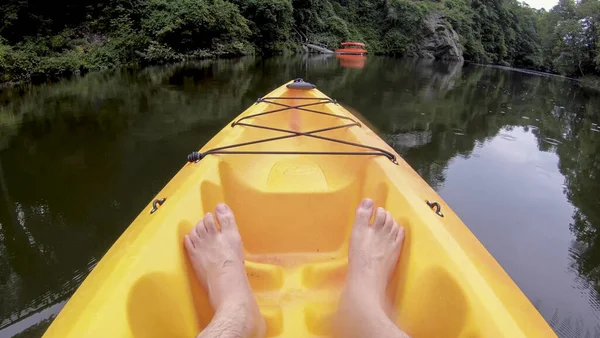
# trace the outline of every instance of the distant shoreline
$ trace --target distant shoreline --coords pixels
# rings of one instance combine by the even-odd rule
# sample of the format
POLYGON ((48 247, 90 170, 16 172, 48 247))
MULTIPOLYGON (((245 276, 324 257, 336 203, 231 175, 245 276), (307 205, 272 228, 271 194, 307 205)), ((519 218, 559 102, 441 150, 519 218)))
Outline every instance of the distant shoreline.
POLYGON ((469 61, 465 60, 465 63, 492 68, 500 69, 503 70, 514 71, 533 75, 553 77, 559 78, 581 82, 581 79, 574 78, 561 75, 557 74, 539 71, 522 68, 513 67, 490 64, 483 64, 469 61))
POLYGON ((528 69, 505 66, 490 64, 483 64, 472 62, 465 60, 465 63, 486 67, 491 68, 522 73, 539 76, 557 78, 574 82, 578 85, 583 88, 599 91, 600 93, 600 78, 595 75, 591 75, 581 78, 577 78, 569 77, 557 74, 544 72, 533 70, 528 69))

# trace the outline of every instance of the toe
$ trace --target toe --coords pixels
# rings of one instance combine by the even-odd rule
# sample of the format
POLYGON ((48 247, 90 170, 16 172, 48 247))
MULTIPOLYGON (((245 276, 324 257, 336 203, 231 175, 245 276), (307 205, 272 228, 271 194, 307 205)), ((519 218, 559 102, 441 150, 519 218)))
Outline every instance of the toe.
POLYGON ((400 226, 398 226, 398 231, 395 237, 395 241, 401 245, 403 241, 405 236, 405 232, 404 227, 400 226))
POLYGON ((189 237, 194 245, 195 247, 199 247, 201 242, 201 238, 206 235, 206 232, 202 221, 201 219, 191 231, 189 235, 189 237))
POLYGON ((188 252, 189 253, 193 252, 193 251, 195 248, 195 246, 191 239, 189 235, 185 235, 184 240, 184 245, 186 249, 188 252))
POLYGON ((211 213, 207 213, 204 218, 204 226, 208 234, 213 234, 217 232, 218 231, 216 225, 216 223, 214 217, 211 213))
POLYGON ((366 198, 361 203, 358 207, 356 211, 355 226, 359 225, 360 226, 367 226, 369 223, 370 218, 372 217, 374 203, 372 199, 366 198))
POLYGON ((382 228, 386 220, 386 211, 382 207, 378 207, 375 214, 375 219, 373 225, 374 228, 378 229, 382 228))
POLYGON ((393 217, 389 211, 386 211, 386 216, 385 221, 383 227, 383 231, 386 233, 390 233, 395 222, 394 218, 393 217))
POLYGON ((390 238, 394 240, 396 239, 398 234, 400 230, 400 227, 396 221, 394 219, 390 232, 390 238))
POLYGON ((218 221, 221 227, 221 231, 233 231, 237 230, 237 227, 235 221, 234 215, 231 209, 224 203, 219 203, 216 207, 215 213, 218 221))

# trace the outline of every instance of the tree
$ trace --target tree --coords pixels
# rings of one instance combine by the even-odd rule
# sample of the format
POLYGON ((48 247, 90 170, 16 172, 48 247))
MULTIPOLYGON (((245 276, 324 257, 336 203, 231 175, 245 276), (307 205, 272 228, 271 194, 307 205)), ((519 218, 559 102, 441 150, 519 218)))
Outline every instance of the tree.
POLYGON ((249 19, 249 25, 252 32, 251 40, 263 53, 277 53, 285 50, 285 44, 291 41, 291 36, 293 12, 292 4, 290 0, 245 0, 241 1, 237 1, 239 7, 245 18, 249 19))
POLYGON ((591 64, 595 64, 595 69, 600 71, 600 0, 583 0, 578 3, 577 11, 583 26, 583 38, 585 42, 586 52, 591 64))
POLYGON ((583 0, 577 3, 572 0, 561 0, 549 13, 542 13, 539 23, 542 28, 541 38, 544 54, 547 60, 545 64, 551 69, 568 76, 584 76, 597 71, 598 63, 598 33, 600 29, 600 0, 583 0))
POLYGON ((238 8, 230 2, 219 0, 148 0, 146 6, 146 14, 142 20, 142 27, 151 37, 179 51, 188 51, 196 49, 208 49, 215 48, 218 43, 229 43, 243 40, 250 32, 246 21, 239 12, 238 8))

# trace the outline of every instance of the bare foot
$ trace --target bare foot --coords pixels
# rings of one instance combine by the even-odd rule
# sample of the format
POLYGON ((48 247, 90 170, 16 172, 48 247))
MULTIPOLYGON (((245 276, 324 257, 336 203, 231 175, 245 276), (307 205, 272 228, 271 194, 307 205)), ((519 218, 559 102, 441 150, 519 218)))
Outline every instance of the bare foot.
POLYGON ((208 293, 211 304, 215 312, 215 316, 205 331, 209 331, 212 325, 214 329, 213 322, 221 317, 229 326, 241 325, 235 329, 246 334, 242 336, 264 336, 265 324, 249 284, 244 265, 244 253, 239 232, 231 209, 226 204, 218 204, 215 213, 221 229, 218 228, 214 217, 211 213, 207 213, 204 218, 199 221, 189 234, 185 236, 184 243, 191 263, 198 279, 208 293))
POLYGON ((379 305, 383 306, 387 284, 398 260, 404 237, 404 229, 400 227, 389 212, 380 207, 375 212, 375 219, 372 225, 368 224, 373 213, 373 201, 369 199, 364 199, 357 209, 349 246, 349 262, 347 282, 347 287, 363 289, 362 295, 369 299, 377 300, 379 305))
POLYGON ((348 273, 345 286, 341 298, 335 325, 337 333, 343 337, 364 337, 369 336, 376 337, 401 337, 406 335, 387 317, 385 311, 385 296, 388 283, 398 261, 404 237, 404 229, 398 225, 390 213, 382 208, 377 208, 374 222, 370 225, 370 219, 373 214, 374 204, 371 199, 364 199, 357 208, 355 220, 350 238, 348 261, 348 273))

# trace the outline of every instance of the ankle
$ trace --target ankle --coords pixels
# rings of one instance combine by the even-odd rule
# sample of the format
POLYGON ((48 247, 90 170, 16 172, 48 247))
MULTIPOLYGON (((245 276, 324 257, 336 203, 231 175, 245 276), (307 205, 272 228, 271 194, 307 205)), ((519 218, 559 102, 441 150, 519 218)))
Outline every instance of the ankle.
POLYGON ((375 295, 383 297, 385 292, 387 281, 381 280, 367 270, 363 274, 352 274, 347 277, 345 283, 345 290, 357 296, 363 296, 366 298, 371 298, 375 295))
POLYGON ((221 311, 237 311, 250 312, 253 308, 257 306, 255 301, 242 292, 236 293, 237 292, 232 292, 225 297, 216 301, 212 304, 215 311, 215 313, 221 311))
POLYGON ((249 302, 242 299, 233 299, 230 298, 223 300, 214 306, 215 313, 224 312, 242 312, 244 313, 249 312, 250 306, 249 302))
POLYGON ((342 293, 340 307, 348 307, 354 315, 359 315, 357 319, 366 315, 371 316, 372 314, 381 312, 385 314, 385 301, 385 288, 371 283, 365 283, 362 281, 347 281, 342 293))

